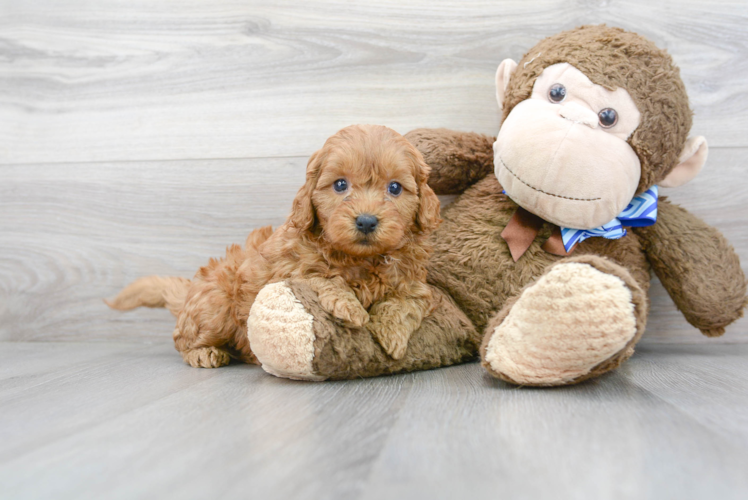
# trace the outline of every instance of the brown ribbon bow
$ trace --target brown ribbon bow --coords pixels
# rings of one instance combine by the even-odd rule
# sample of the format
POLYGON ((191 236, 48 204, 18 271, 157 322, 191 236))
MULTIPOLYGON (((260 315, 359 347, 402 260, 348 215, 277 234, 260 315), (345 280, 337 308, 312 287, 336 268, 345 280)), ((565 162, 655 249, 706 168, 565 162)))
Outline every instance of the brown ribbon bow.
MULTIPOLYGON (((545 221, 538 216, 529 212, 523 208, 519 207, 501 234, 501 236, 508 244, 513 259, 516 263, 522 255, 526 252, 533 242, 542 226, 545 221)), ((573 252, 576 246, 572 247, 570 251, 566 252, 559 227, 555 226, 552 234, 548 240, 542 245, 542 249, 551 254, 562 256, 567 256, 573 252)))

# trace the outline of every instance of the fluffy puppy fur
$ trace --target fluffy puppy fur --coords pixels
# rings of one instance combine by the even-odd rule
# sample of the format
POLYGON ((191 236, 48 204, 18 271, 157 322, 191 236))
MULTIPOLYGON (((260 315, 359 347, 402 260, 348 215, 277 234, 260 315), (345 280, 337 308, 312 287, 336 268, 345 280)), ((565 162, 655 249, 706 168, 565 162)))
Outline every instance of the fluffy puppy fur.
POLYGON ((321 306, 346 324, 367 327, 388 354, 397 360, 404 355, 411 334, 431 310, 431 292, 426 283, 426 265, 430 252, 427 237, 439 223, 439 201, 427 183, 429 169, 418 150, 399 134, 384 126, 354 125, 343 129, 330 138, 308 161, 305 183, 295 197, 290 218, 274 232, 270 226, 254 230, 248 237, 244 248, 232 244, 222 260, 213 259, 191 279, 154 276, 138 279, 107 304, 114 309, 127 310, 140 306, 168 308, 178 319, 173 335, 176 347, 186 362, 195 367, 217 367, 227 364, 233 358, 249 363, 257 363, 247 337, 247 319, 256 295, 265 284, 291 278, 306 279, 319 296, 321 306))

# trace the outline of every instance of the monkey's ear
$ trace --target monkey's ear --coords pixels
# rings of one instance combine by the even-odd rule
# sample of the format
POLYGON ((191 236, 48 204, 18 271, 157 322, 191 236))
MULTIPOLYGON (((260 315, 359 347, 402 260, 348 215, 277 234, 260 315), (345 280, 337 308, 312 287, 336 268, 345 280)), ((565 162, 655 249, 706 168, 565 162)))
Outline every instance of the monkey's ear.
POLYGON ((658 184, 663 187, 678 187, 692 180, 700 171, 706 162, 708 154, 708 145, 706 140, 703 136, 689 137, 679 158, 679 164, 674 167, 671 172, 658 184))
POLYGON ((505 92, 511 75, 517 67, 517 63, 511 59, 505 59, 500 64, 496 73, 496 94, 499 110, 503 109, 503 104, 505 92))

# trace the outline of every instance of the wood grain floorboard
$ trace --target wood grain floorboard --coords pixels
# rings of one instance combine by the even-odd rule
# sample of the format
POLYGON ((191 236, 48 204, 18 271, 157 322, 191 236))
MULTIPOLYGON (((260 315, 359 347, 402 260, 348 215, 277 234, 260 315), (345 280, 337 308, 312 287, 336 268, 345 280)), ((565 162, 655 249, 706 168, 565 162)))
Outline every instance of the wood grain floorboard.
POLYGON ((731 440, 741 441, 748 447, 748 375, 745 346, 710 346, 707 350, 674 344, 653 347, 646 344, 639 346, 637 354, 622 370, 631 382, 681 410, 705 426, 731 440))
MULTIPOLYGON (((0 452, 0 461, 25 455, 28 451, 90 428, 217 375, 210 371, 184 371, 180 357, 174 357, 171 346, 162 342, 160 348, 148 346, 132 346, 127 350, 118 350, 108 355, 69 365, 39 379, 36 375, 30 375, 31 382, 24 388, 17 384, 0 394, 0 419, 14 424, 0 426, 0 434, 3 446, 0 452)), ((76 349, 88 350, 90 345, 70 343, 64 350, 57 349, 61 356, 76 349)), ((1 343, 0 347, 5 353, 10 349, 8 343, 1 343)), ((34 356, 26 354, 17 361, 21 363, 34 356)), ((46 344, 36 343, 37 349, 44 351, 46 344)))
POLYGON ((154 274, 190 276, 211 257, 223 255, 227 246, 233 243, 242 244, 251 230, 265 225, 282 223, 290 210, 292 199, 304 180, 306 158, 287 159, 98 164, 50 165, 0 167, 0 229, 3 233, 0 246, 0 340, 88 338, 101 322, 101 313, 106 315, 107 328, 99 331, 106 339, 139 338, 146 341, 154 331, 168 337, 173 329, 173 320, 161 311, 144 310, 134 315, 111 314, 101 301, 138 276, 154 274))
MULTIPOLYGON (((152 347, 152 355, 144 355, 142 350, 124 359, 117 357, 78 371, 76 376, 57 380, 11 399, 0 396, 0 419, 7 444, 0 458, 0 477, 4 492, 14 498, 40 497, 71 498, 152 498, 159 497, 198 498, 247 498, 356 498, 368 475, 369 465, 377 455, 413 378, 393 377, 344 383, 318 384, 296 383, 268 376, 257 366, 234 365, 222 370, 196 370, 184 365, 169 344, 152 347), (36 480, 41 473, 47 480, 36 480)), ((0 352, 15 351, 14 343, 0 343, 0 352)), ((84 348, 88 345, 68 344, 70 348, 84 348)))
POLYGON ((42 385, 73 371, 79 366, 88 367, 93 362, 124 352, 130 353, 149 348, 132 342, 124 343, 112 341, 73 346, 69 343, 46 342, 42 347, 37 343, 16 343, 2 346, 5 354, 20 361, 15 363, 5 363, 0 365, 0 399, 13 393, 28 391, 33 385, 42 385))
MULTIPOLYGON (((720 435, 677 408, 631 382, 627 372, 619 371, 594 382, 562 389, 531 389, 513 388, 487 376, 476 366, 467 365, 438 371, 414 386, 396 426, 371 475, 370 481, 381 486, 369 490, 363 498, 579 498, 739 498, 745 494, 747 484, 743 472, 748 462, 745 444, 720 435)), ((744 411, 747 404, 744 400, 736 410, 744 411)), ((657 362, 657 350, 649 355, 657 362)))
POLYGON ((379 498, 613 498, 620 499, 705 498, 738 499, 747 496, 748 443, 742 422, 730 422, 730 416, 746 413, 747 346, 682 346, 656 345, 641 350, 624 368, 597 380, 574 387, 555 389, 513 388, 488 377, 478 364, 376 379, 317 384, 288 381, 269 376, 256 367, 237 365, 215 370, 197 370, 184 365, 167 342, 128 351, 115 348, 97 361, 75 359, 76 353, 93 348, 90 343, 30 343, 0 342, 0 366, 29 386, 27 391, 0 395, 0 430, 4 446, 0 455, 0 498, 237 498, 330 499, 379 498), (60 376, 41 384, 23 366, 53 356, 63 360, 70 352, 70 367, 57 366, 60 376), (734 397, 727 395, 727 380, 732 380, 734 397))
POLYGON ((0 163, 18 163, 307 156, 331 133, 351 123, 382 123, 403 132, 416 127, 437 126, 495 134, 499 126, 493 84, 496 67, 503 58, 519 58, 541 38, 582 24, 605 23, 640 32, 671 52, 681 69, 696 115, 694 134, 706 135, 713 146, 748 146, 748 30, 748 6, 745 2, 684 0, 652 1, 544 0, 471 1, 349 2, 342 0, 279 1, 185 0, 176 4, 159 0, 105 1, 70 0, 66 2, 1 0, 0 15, 0 163))

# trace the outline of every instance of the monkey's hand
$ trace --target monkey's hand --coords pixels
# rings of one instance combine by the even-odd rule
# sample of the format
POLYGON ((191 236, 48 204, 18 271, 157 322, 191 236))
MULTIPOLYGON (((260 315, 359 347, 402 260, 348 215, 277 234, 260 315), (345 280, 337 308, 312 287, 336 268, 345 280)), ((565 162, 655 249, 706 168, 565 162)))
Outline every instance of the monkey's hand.
POLYGON ((416 129, 407 133, 405 137, 420 151, 431 170, 428 181, 429 185, 437 195, 459 194, 489 174, 494 171, 493 158, 493 143, 495 138, 475 133, 460 132, 441 128, 439 129, 416 129))
POLYGON ((331 314, 337 318, 353 326, 360 327, 369 322, 369 314, 360 302, 352 290, 345 282, 343 278, 337 277, 331 278, 313 277, 308 280, 311 287, 318 295, 318 299, 321 306, 331 314))
POLYGON ((748 302, 746 298, 746 279, 740 265, 739 259, 733 248, 721 233, 684 209, 660 197, 658 205, 658 220, 654 225, 643 228, 635 228, 634 232, 639 236, 654 271, 685 318, 705 335, 710 337, 723 335, 726 326, 740 318, 748 302))
POLYGON ((415 283, 407 293, 399 292, 388 297, 384 300, 376 303, 371 307, 370 313, 371 321, 367 326, 376 340, 383 348, 387 354, 396 360, 402 359, 407 350, 409 340, 412 334, 420 325, 424 317, 432 311, 433 305, 431 291, 425 284, 415 283))

